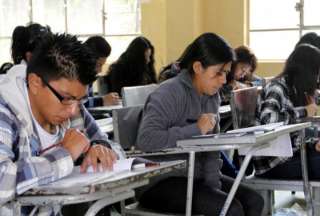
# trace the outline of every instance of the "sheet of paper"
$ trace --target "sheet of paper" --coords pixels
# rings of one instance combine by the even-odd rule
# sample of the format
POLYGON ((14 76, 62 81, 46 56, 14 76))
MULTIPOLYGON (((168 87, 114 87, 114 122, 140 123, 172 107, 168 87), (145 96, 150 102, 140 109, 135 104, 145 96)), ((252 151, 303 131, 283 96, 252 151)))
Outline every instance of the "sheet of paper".
MULTIPOLYGON (((100 182, 118 174, 125 171, 130 171, 134 158, 131 158, 123 160, 119 160, 115 163, 113 167, 113 171, 109 171, 107 170, 98 172, 94 172, 92 167, 88 168, 86 173, 81 173, 80 170, 80 166, 74 167, 73 172, 69 175, 61 179, 44 186, 40 186, 40 188, 66 188, 73 187, 77 186, 78 187, 95 184, 96 182, 100 182)), ((103 168, 99 168, 100 171, 103 168)))

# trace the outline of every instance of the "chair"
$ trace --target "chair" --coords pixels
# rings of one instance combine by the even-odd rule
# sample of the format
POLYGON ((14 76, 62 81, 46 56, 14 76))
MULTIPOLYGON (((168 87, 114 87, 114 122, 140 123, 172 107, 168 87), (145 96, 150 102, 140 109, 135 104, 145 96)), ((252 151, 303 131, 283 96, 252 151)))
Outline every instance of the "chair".
POLYGON ((154 91, 158 86, 157 84, 151 84, 147 85, 138 86, 128 87, 123 87, 122 90, 123 106, 126 107, 141 105, 144 105, 145 102, 150 93, 154 91))
MULTIPOLYGON (((154 156, 158 154, 163 156, 167 152, 163 151, 156 153, 145 153, 138 150, 135 147, 138 131, 143 112, 143 106, 141 105, 139 106, 125 107, 120 109, 112 110, 113 116, 114 138, 116 142, 120 143, 121 146, 126 150, 128 150, 127 153, 128 156, 154 156)), ((126 206, 123 201, 121 204, 122 215, 139 215, 158 216, 162 216, 167 215, 176 216, 179 214, 153 212, 154 211, 140 207, 138 202, 126 206)))
MULTIPOLYGON (((313 208, 310 189, 311 189, 314 200, 319 200, 320 192, 320 182, 316 181, 313 181, 309 183, 308 179, 306 157, 305 144, 302 140, 301 145, 303 146, 301 147, 302 172, 304 176, 303 181, 299 180, 290 180, 268 179, 253 177, 244 180, 243 182, 254 189, 259 190, 263 196, 265 201, 265 207, 263 215, 272 215, 274 201, 274 197, 273 190, 304 191, 307 202, 307 206, 310 210, 308 215, 312 215, 313 208)), ((242 128, 256 125, 255 124, 255 113, 257 102, 258 95, 258 91, 257 87, 251 87, 249 88, 241 89, 233 91, 231 95, 230 105, 231 107, 233 124, 234 128, 242 128)), ((315 213, 320 214, 320 208, 318 207, 314 209, 315 213)))
POLYGON ((113 118, 114 138, 115 142, 121 144, 122 148, 126 150, 135 150, 134 146, 136 141, 139 125, 142 117, 143 107, 141 104, 140 106, 126 107, 119 109, 113 110, 112 112, 113 118))

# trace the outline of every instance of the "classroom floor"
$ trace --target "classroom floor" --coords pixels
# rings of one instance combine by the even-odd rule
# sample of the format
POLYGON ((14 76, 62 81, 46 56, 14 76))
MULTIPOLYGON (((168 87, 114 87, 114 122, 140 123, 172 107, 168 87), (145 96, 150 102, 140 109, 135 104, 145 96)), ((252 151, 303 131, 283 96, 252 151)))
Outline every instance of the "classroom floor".
MULTIPOLYGON (((306 206, 303 192, 296 192, 294 195, 290 193, 292 192, 286 191, 276 191, 275 194, 275 207, 276 211, 274 215, 272 216, 307 216, 305 209, 306 209, 306 206)), ((121 216, 121 214, 120 214, 113 209, 110 216, 121 216)))
POLYGON ((303 192, 297 192, 293 195, 290 191, 276 191, 275 194, 275 206, 276 212, 273 216, 286 216, 284 215, 293 216, 307 216, 305 209, 306 209, 306 205, 303 192))

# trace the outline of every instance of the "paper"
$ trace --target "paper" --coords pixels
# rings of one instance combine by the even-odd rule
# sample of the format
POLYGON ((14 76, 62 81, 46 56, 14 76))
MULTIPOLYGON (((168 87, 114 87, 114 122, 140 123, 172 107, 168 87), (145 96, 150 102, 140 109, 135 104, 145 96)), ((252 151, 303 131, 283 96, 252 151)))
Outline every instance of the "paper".
POLYGON ((234 133, 251 132, 266 132, 274 130, 279 127, 284 125, 284 123, 283 122, 280 122, 276 123, 272 123, 264 125, 260 125, 251 127, 243 128, 227 131, 227 133, 234 133))
MULTIPOLYGON (((128 158, 130 159, 118 160, 117 160, 113 167, 113 171, 105 170, 106 171, 94 172, 92 168, 93 167, 89 167, 86 173, 81 173, 80 170, 80 166, 74 167, 73 172, 69 175, 61 179, 46 185, 41 186, 38 188, 57 188, 61 189, 62 188, 79 187, 83 186, 92 185, 98 182, 100 183, 100 182, 118 174, 125 171, 130 171, 134 160, 134 158, 128 158)), ((101 169, 98 170, 102 170, 102 167, 101 169)))
MULTIPOLYGON (((293 154, 291 140, 289 133, 284 135, 278 136, 278 137, 268 143, 270 144, 265 147, 266 148, 262 148, 253 153, 254 156, 266 156, 285 157, 289 157, 293 156, 293 154)), ((253 127, 238 129, 230 131, 230 133, 237 132, 237 133, 242 132, 252 132, 256 133, 263 132, 269 132, 275 130, 275 131, 280 128, 284 125, 282 121, 278 123, 273 123, 265 125, 261 125, 253 127)), ((239 150, 238 148, 239 155, 246 155, 250 149, 251 148, 240 148, 239 150)))

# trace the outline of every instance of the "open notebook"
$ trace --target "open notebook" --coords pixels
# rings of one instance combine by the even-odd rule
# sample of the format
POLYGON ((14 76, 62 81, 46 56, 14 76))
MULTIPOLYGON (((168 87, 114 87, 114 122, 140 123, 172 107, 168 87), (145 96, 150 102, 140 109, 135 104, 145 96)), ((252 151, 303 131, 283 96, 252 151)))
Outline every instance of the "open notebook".
POLYGON ((54 189, 56 188, 63 189, 61 188, 80 187, 90 185, 92 185, 103 182, 103 181, 120 173, 132 170, 133 169, 144 168, 144 167, 160 165, 158 163, 154 162, 141 158, 127 158, 129 159, 117 160, 113 167, 112 171, 107 170, 103 171, 100 169, 101 171, 94 172, 92 168, 93 167, 89 167, 86 173, 81 173, 79 166, 74 167, 73 172, 69 175, 63 178, 51 183, 37 187, 37 189, 54 189))

